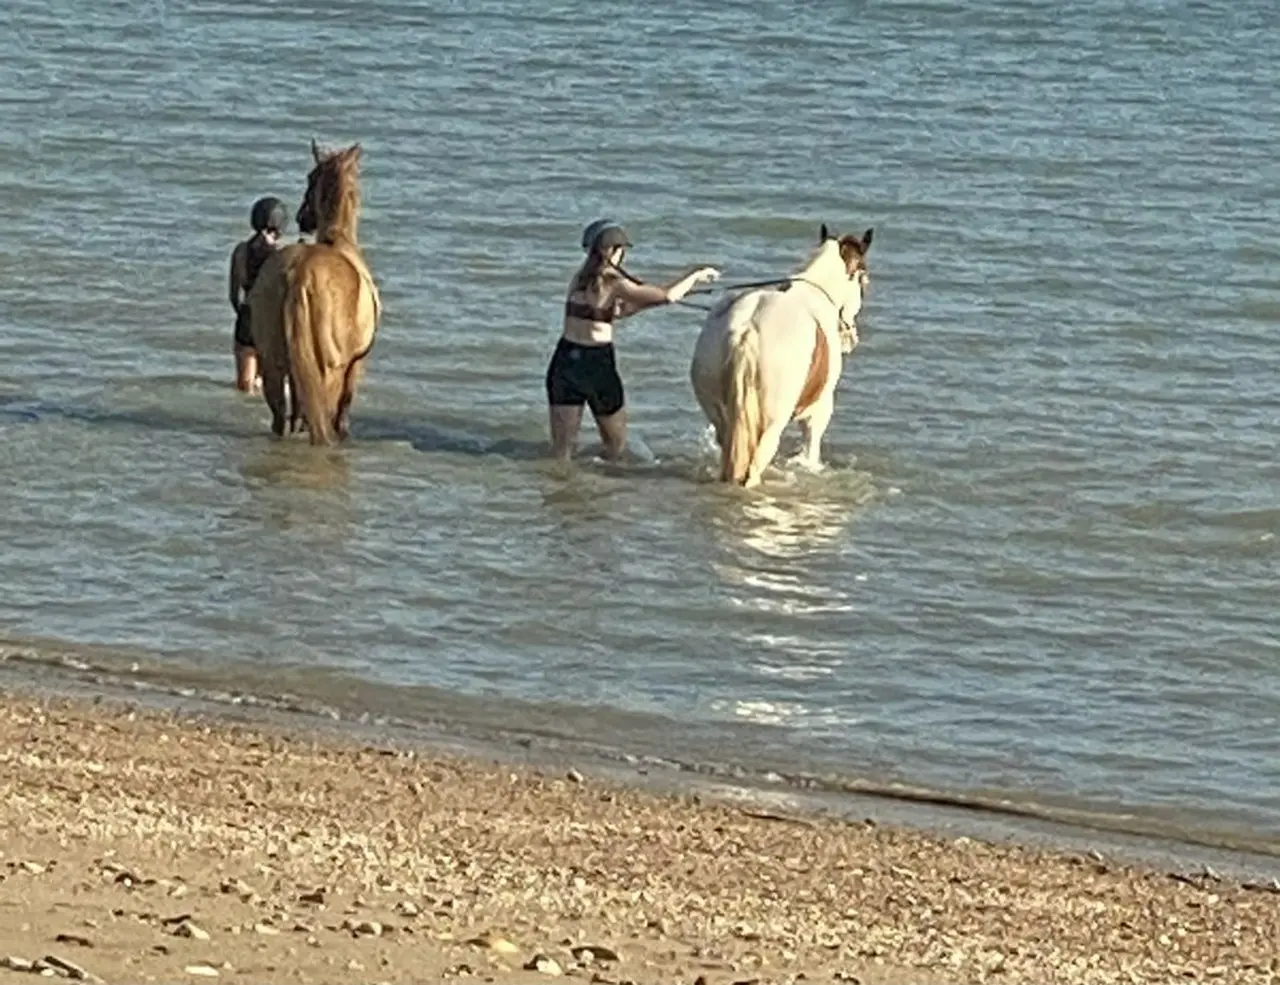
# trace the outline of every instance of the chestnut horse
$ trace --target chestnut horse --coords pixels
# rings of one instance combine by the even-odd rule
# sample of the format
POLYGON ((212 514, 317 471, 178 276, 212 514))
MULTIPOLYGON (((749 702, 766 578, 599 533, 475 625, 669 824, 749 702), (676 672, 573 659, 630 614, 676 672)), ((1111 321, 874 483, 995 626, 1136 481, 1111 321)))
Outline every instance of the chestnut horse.
POLYGON ((362 147, 357 143, 344 150, 322 153, 312 140, 313 165, 306 192, 296 218, 301 233, 315 233, 315 242, 291 244, 268 258, 250 293, 250 327, 260 359, 264 397, 272 412, 272 433, 282 437, 286 422, 285 389, 288 383, 290 432, 297 430, 300 414, 304 414, 311 445, 328 444, 348 436, 350 410, 365 359, 373 345, 381 314, 380 294, 357 243, 357 229, 360 200, 358 176, 362 147))
POLYGON ((838 239, 822 224, 818 246, 803 268, 775 286, 752 289, 720 300, 708 314, 695 345, 689 376, 698 402, 714 429, 721 452, 721 481, 756 487, 776 454, 784 428, 793 420, 800 422, 806 438, 804 461, 813 470, 821 469, 820 442, 834 411, 834 396, 844 357, 858 344, 854 319, 860 310, 868 277, 865 259, 874 231, 868 228, 861 238, 849 234, 838 239))

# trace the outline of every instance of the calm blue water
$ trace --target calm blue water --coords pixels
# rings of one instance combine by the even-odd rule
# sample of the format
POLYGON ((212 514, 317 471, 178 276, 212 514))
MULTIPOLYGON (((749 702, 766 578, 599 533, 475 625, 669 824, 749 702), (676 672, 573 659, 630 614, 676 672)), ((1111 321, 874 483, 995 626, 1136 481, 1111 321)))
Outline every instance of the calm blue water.
POLYGON ((12 655, 78 647, 104 670, 274 693, 408 718, 470 716, 683 759, 1054 804, 1145 824, 1248 833, 1280 843, 1280 643, 1277 618, 1280 259, 1280 14, 1267 2, 976 2, 833 4, 395 3, 9 2, 0 18, 0 252, 0 626, 12 655), (700 313, 668 308, 623 324, 618 345, 635 430, 663 461, 655 470, 581 468, 567 479, 546 468, 543 376, 582 225, 603 213, 623 219, 637 244, 628 264, 648 279, 711 261, 732 281, 780 275, 801 261, 824 220, 842 231, 876 227, 862 345, 845 371, 821 477, 779 472, 758 495, 732 494, 706 481, 707 439, 686 375, 700 313), (266 406, 234 392, 226 264, 256 196, 302 194, 312 139, 365 145, 361 234, 387 313, 353 416, 354 442, 335 455, 268 440, 266 406))

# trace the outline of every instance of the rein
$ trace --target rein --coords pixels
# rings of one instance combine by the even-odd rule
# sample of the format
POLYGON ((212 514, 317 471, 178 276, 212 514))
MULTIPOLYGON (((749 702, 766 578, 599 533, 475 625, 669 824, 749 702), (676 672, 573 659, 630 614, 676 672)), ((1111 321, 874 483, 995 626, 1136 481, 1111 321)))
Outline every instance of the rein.
POLYGON ((734 291, 776 286, 788 285, 798 278, 792 277, 785 277, 759 281, 720 285, 716 287, 697 288, 688 292, 688 295, 701 295, 714 293, 720 291, 734 291))
MULTIPOLYGON (((697 288, 688 292, 686 296, 695 295, 707 295, 721 291, 727 291, 731 292, 758 288, 788 285, 792 282, 793 278, 782 278, 766 280, 722 285, 715 287, 697 288)), ((712 311, 714 306, 682 300, 674 302, 681 306, 706 311, 712 311)))
MULTIPOLYGON (((736 291, 767 287, 789 287, 796 282, 808 284, 818 290, 830 303, 837 312, 838 328, 856 338, 856 329, 844 317, 840 306, 825 288, 819 284, 802 276, 795 275, 787 277, 767 280, 721 285, 717 287, 698 288, 689 292, 689 295, 704 295, 722 291, 736 291)), ((677 304, 687 307, 710 311, 712 306, 688 302, 681 300, 677 304)))
MULTIPOLYGON (((837 313, 838 328, 843 332, 857 338, 855 327, 844 318, 841 307, 826 289, 819 284, 802 276, 795 275, 780 278, 720 285, 713 287, 697 288, 688 292, 686 296, 705 295, 721 292, 731 292, 768 287, 789 287, 795 282, 805 283, 817 289, 830 303, 837 313)), ((683 307, 705 311, 712 311, 714 306, 681 299, 673 303, 683 307)), ((620 266, 614 266, 622 275, 636 284, 645 283, 620 266)))
MULTIPOLYGON (((688 292, 685 297, 696 295, 706 295, 721 291, 734 291, 765 287, 778 286, 791 283, 794 278, 783 278, 724 285, 714 288, 697 288, 688 292)), ((682 299, 673 303, 688 308, 706 311, 711 311, 714 306, 687 301, 682 299)), ((646 283, 619 265, 614 265, 616 270, 633 283, 640 285, 646 283)))

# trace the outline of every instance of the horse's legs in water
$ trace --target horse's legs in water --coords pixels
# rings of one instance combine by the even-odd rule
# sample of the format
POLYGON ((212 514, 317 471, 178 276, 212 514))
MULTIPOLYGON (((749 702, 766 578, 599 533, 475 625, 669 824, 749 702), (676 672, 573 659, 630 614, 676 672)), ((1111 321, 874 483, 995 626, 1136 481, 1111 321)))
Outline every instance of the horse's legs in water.
POLYGON ((284 390, 285 374, 281 373, 276 367, 263 365, 263 394, 272 414, 271 430, 276 437, 283 437, 286 419, 285 394, 284 390))
POLYGON ((722 453, 728 439, 728 434, 727 427, 721 423, 719 419, 712 423, 717 447, 722 453))
POLYGON ((620 458, 626 446, 627 438, 627 420, 625 407, 610 415, 604 416, 596 419, 597 428, 603 444, 602 457, 609 461, 614 461, 620 458))
POLYGON ((575 447, 582 420, 583 405, 549 405, 551 440, 551 450, 553 457, 567 462, 571 457, 575 447))
POLYGON ((723 456, 723 451, 727 439, 729 423, 726 419, 726 414, 718 399, 710 399, 703 393, 719 385, 700 383, 695 375, 693 382, 696 401, 713 428, 717 447, 723 456))
POLYGON ((286 374, 285 379, 290 404, 289 423, 289 432, 293 434, 298 432, 300 428, 305 428, 306 424, 304 408, 301 398, 291 376, 286 374))
POLYGON ((778 450, 781 437, 787 423, 785 419, 780 422, 772 422, 767 426, 762 434, 751 463, 744 484, 745 488, 752 488, 760 484, 764 472, 773 460, 778 450))
POLYGON ((335 419, 335 432, 340 440, 345 440, 349 434, 349 414, 359 380, 363 373, 363 363, 364 359, 363 355, 356 358, 351 364, 344 375, 342 390, 338 398, 335 419))
POLYGON ((834 393, 821 397, 809 410, 806 416, 799 422, 801 427, 805 443, 804 457, 809 468, 816 471, 822 469, 821 454, 821 441, 832 417, 834 406, 834 393))

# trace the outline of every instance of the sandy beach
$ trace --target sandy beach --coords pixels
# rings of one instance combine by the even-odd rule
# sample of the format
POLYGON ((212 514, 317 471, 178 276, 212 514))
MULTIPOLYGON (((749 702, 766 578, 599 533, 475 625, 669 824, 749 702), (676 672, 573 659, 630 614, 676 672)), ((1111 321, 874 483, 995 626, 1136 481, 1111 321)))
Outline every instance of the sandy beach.
POLYGON ((112 982, 528 982, 561 977, 600 983, 931 983, 1276 982, 1280 895, 1274 888, 1174 876, 1101 859, 926 835, 879 825, 761 814, 723 803, 630 790, 578 775, 459 759, 111 703, 4 695, 0 705, 0 982, 31 982, 44 975, 112 982))

